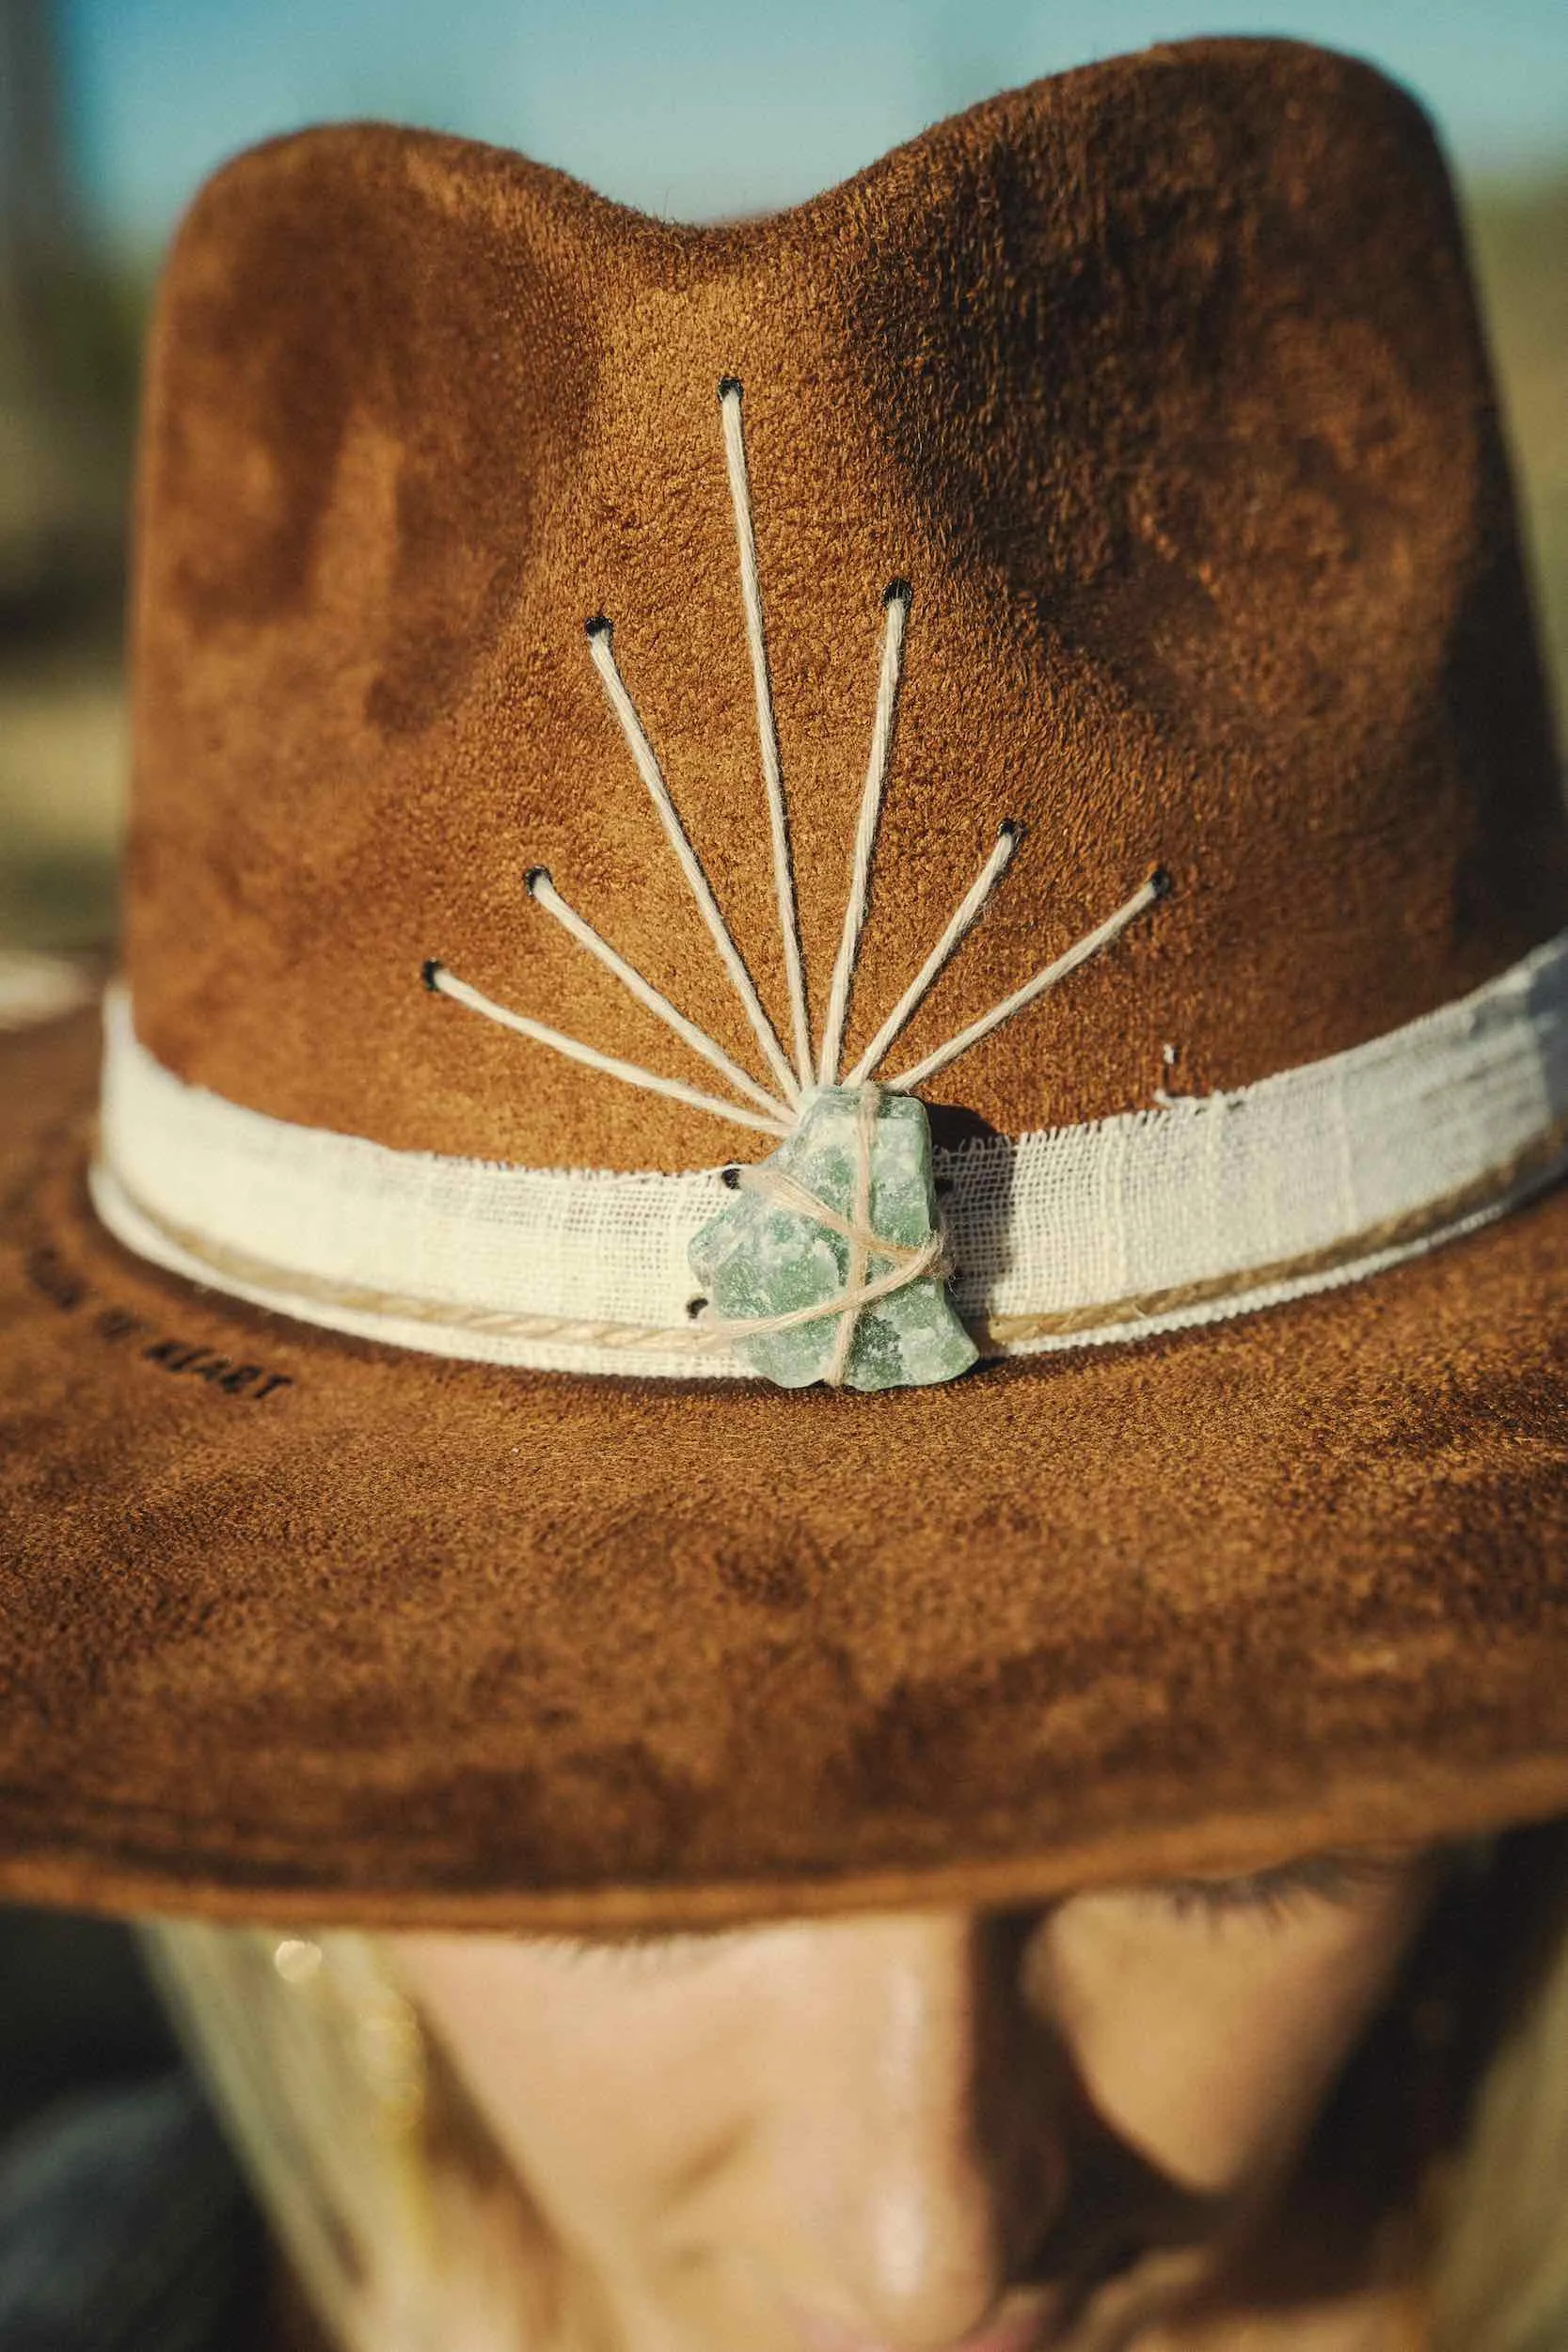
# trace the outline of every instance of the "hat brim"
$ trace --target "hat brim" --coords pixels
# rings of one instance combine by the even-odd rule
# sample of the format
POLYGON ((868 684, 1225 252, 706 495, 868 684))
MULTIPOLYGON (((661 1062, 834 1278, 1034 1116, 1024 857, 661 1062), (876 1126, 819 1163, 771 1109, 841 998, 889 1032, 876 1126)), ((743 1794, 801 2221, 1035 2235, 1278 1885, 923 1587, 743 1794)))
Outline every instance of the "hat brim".
POLYGON ((1180 1336, 988 1367, 945 1388, 877 1396, 529 1374, 395 1352, 287 1321, 183 1285, 128 1255, 97 1223, 85 1194, 98 1027, 87 1014, 0 1042, 0 1893, 102 1908, 338 1922, 570 1927, 689 1922, 904 1900, 1027 1901, 1079 1883, 1240 1865, 1346 1842, 1429 1837, 1568 1809, 1568 1197, 1560 1190, 1465 1241, 1354 1287, 1180 1336))

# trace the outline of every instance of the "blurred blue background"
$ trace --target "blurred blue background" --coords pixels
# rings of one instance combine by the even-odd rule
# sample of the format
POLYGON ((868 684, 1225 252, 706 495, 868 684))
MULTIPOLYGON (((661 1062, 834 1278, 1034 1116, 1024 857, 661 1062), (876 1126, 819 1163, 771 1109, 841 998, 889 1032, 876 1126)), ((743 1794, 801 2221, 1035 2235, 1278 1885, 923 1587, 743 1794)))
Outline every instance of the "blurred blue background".
POLYGON ((71 0, 61 24, 81 165, 98 214, 118 240, 155 243, 193 185, 225 153, 275 130, 325 118, 376 113, 515 145, 644 209, 691 217, 789 203, 833 183, 932 120, 1004 87, 1157 40, 1200 32, 1287 33, 1361 53, 1406 82, 1437 116, 1467 172, 1519 175, 1551 165, 1568 145, 1568 0, 601 0, 591 8, 531 0, 280 0, 249 8, 230 0, 71 0))

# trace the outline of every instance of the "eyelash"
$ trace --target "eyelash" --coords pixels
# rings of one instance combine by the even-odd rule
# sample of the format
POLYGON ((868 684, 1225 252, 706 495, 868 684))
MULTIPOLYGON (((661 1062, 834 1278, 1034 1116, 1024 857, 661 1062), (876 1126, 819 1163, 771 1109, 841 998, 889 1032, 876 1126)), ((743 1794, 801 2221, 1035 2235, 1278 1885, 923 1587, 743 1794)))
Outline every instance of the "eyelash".
POLYGON ((1402 1873, 1403 1866, 1399 1861, 1366 1856, 1329 1854, 1253 1873, 1214 1880, 1192 1879, 1174 1881, 1147 1890, 1162 1906, 1180 1916, 1201 1914, 1215 1919, 1247 1914, 1275 1926, 1319 1903, 1348 1907, 1367 1886, 1386 1883, 1402 1873))
POLYGON ((651 1970, 678 1959, 703 1957, 727 1939, 724 1931, 662 1933, 629 1930, 620 1934, 598 1937, 539 1936, 527 1939, 533 1948, 562 1962, 574 1964, 608 1966, 634 1973, 640 1969, 651 1970))
MULTIPOLYGON (((1399 1877, 1404 1867, 1399 1860, 1332 1853, 1256 1872, 1214 1879, 1190 1878, 1151 1884, 1134 1891, 1176 1917, 1205 1916, 1214 1921, 1246 1915, 1274 1928, 1320 1904, 1350 1906, 1362 1889, 1399 1877)), ((623 1935, 600 1938, 531 1937, 533 1946, 568 1963, 602 1965, 632 1973, 654 1970, 682 1959, 705 1957, 730 1938, 724 1931, 664 1934, 630 1931, 623 1935)))

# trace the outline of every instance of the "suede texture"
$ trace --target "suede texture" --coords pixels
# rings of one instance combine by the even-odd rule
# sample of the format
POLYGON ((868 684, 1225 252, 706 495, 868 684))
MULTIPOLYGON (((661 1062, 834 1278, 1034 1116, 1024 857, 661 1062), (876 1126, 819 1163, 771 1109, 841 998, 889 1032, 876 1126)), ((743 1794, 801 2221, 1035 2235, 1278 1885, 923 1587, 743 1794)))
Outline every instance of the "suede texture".
MULTIPOLYGON (((906 675, 849 1050, 909 979, 1006 817, 1029 828, 1003 893, 909 1035, 911 1058, 982 1010, 1164 865, 1175 890, 1108 955, 937 1082, 944 1102, 1011 1134, 1149 1103, 1170 1043, 1183 1091, 1240 1084, 1359 1042, 1465 993, 1568 921, 1565 821, 1492 389, 1445 170, 1418 110, 1366 67, 1290 42, 1213 41, 1149 51, 996 99, 783 217, 700 230, 637 217, 509 153, 370 124, 308 134, 241 157, 198 198, 165 278, 149 387, 134 615, 135 770, 124 954, 140 1037, 181 1075, 271 1114, 410 1148, 551 1166, 686 1168, 731 1156, 735 1131, 562 1063, 420 988, 427 955, 514 1005, 673 1074, 677 1050, 526 898, 532 864, 743 1060, 753 1051, 591 669, 582 625, 602 612, 704 863, 781 1025, 784 993, 716 388, 740 376, 808 971, 819 1020, 844 900, 888 580, 912 583, 906 675)), ((880 1396, 531 1375, 378 1349, 179 1285, 114 1245, 85 1200, 97 1032, 89 1018, 0 1044, 0 1890, 44 1899, 304 1919, 592 1927, 918 1899, 1024 1900, 1076 1883, 1496 1823, 1568 1807, 1568 1194, 1372 1281, 1182 1336, 989 1366, 944 1389, 880 1396)))
POLYGON ((1 1241, 0 1890, 38 1899, 244 1916, 518 1926, 696 1921, 879 1901, 1025 1899, 1078 1883, 1487 1824, 1568 1807, 1568 1190, 1375 1281, 1182 1336, 990 1368, 942 1389, 872 1396, 522 1374, 374 1348, 195 1292, 121 1251, 91 1218, 79 1175, 97 1041, 86 1018, 72 1033, 4 1045, 10 1201, 1 1241))
POLYGON ((819 1025, 842 917, 875 692, 883 588, 896 576, 913 587, 898 730, 849 1036, 850 1057, 904 989, 1007 817, 1029 828, 1004 891, 909 1033, 894 1067, 958 1030, 1166 866, 1175 898, 1052 1001, 971 1054, 937 1091, 1011 1135, 1148 1102, 1171 1043, 1183 1091, 1228 1088, 1357 1043, 1470 990, 1568 920, 1568 863, 1550 732, 1487 369, 1448 184, 1430 130, 1410 101, 1366 68, 1293 43, 1212 42, 1148 52, 984 104, 795 213, 730 229, 681 229, 630 215, 509 153, 372 125, 309 134, 239 159, 197 199, 166 273, 149 389, 135 608, 135 794, 126 951, 139 1035, 181 1075, 274 1115, 405 1147, 554 1166, 682 1169, 732 1155, 733 1129, 556 1061, 420 989, 423 958, 622 1057, 693 1075, 670 1038, 527 898, 532 865, 743 1062, 757 1053, 591 667, 583 624, 602 612, 690 834, 778 1024, 785 1020, 765 807, 716 394, 739 376, 810 992, 819 1025))

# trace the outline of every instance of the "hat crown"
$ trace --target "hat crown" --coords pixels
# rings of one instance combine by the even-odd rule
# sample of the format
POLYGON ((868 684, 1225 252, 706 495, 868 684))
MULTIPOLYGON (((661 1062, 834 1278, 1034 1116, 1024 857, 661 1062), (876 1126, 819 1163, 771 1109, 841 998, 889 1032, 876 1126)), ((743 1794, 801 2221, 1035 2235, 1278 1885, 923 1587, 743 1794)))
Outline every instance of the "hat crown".
POLYGON ((139 1034, 181 1075, 276 1116, 404 1147, 544 1165, 681 1168, 727 1156, 734 1139, 701 1111, 622 1090, 448 1011, 418 985, 427 958, 624 1058, 688 1073, 677 1046, 531 901, 525 876, 539 865, 613 945, 731 1054, 767 1074, 593 671, 583 623, 601 613, 695 850, 782 1037, 790 1015, 716 387, 743 380, 757 551, 814 1035, 821 1033, 843 917, 890 579, 911 583, 899 709, 846 1043, 853 1058, 911 979, 1005 818, 1027 828, 1003 888, 908 1030, 912 1060, 1089 930, 1160 863, 1178 898, 1042 1007, 984 1041, 938 1092, 1011 1134, 1148 1103, 1174 1049, 1181 1091, 1236 1086, 1357 1043, 1472 989, 1565 921, 1568 869, 1550 729, 1484 354, 1442 163, 1413 104, 1367 68, 1288 42, 1197 42, 1090 68, 976 108, 795 213, 706 230, 648 221, 499 151, 370 125, 305 135, 240 158, 198 199, 166 273, 150 389, 135 608, 135 783, 126 951, 139 1034))

